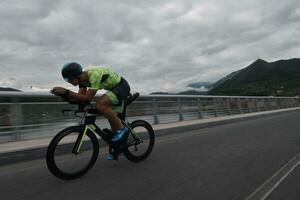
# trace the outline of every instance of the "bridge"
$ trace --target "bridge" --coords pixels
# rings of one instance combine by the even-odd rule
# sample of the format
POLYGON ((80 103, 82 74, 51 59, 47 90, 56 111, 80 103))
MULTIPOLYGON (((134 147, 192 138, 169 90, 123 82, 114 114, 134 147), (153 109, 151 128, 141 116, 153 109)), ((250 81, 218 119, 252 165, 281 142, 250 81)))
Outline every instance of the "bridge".
MULTIPOLYGON (((48 172, 43 155, 43 150, 57 129, 77 122, 70 117, 61 116, 59 110, 71 107, 59 99, 45 94, 0 93, 1 102, 0 153, 1 165, 0 169, 1 199, 152 199, 292 199, 299 199, 300 195, 299 190, 300 137, 298 120, 300 116, 299 98, 271 97, 179 96, 143 96, 130 107, 129 114, 129 119, 142 118, 152 123, 158 137, 153 151, 148 159, 140 163, 132 163, 123 158, 118 162, 109 162, 104 159, 107 154, 107 148, 101 148, 99 158, 95 166, 82 178, 72 181, 63 181, 56 178, 48 172), (51 107, 50 111, 45 109, 51 107)), ((99 119, 99 123, 104 123, 103 119, 99 119)))

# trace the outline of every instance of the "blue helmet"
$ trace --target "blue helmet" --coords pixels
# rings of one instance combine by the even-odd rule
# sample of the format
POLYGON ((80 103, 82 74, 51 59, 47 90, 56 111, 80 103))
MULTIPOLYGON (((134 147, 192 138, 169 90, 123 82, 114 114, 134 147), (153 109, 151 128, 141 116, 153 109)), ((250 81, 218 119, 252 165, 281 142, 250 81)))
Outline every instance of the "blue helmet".
POLYGON ((69 63, 66 63, 63 67, 61 72, 64 79, 68 82, 70 82, 75 79, 79 77, 82 73, 82 68, 80 64, 73 62, 69 63))

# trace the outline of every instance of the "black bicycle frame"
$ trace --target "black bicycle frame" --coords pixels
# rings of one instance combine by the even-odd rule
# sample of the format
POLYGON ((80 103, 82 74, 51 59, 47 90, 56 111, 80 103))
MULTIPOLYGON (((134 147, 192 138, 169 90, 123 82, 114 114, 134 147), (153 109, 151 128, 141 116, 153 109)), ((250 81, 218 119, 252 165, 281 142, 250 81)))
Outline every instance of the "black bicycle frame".
POLYGON ((98 135, 111 147, 117 152, 121 152, 122 150, 120 146, 117 143, 111 142, 111 137, 110 137, 101 129, 95 124, 96 118, 96 117, 100 115, 101 114, 92 114, 87 112, 84 117, 83 120, 83 121, 80 126, 80 132, 78 136, 72 151, 72 153, 77 154, 79 153, 83 140, 84 135, 86 135, 88 131, 90 131, 98 135))

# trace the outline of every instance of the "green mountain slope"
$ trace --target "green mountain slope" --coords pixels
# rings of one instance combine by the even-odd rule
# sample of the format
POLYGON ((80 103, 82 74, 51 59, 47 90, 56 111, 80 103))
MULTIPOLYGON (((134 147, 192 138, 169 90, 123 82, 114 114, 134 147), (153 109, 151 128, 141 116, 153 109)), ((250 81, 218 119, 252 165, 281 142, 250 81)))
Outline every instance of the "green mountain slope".
POLYGON ((238 71, 222 82, 217 85, 214 85, 213 89, 209 91, 209 94, 214 95, 232 95, 255 96, 293 96, 300 95, 300 59, 295 58, 288 60, 281 60, 274 62, 267 62, 261 59, 256 60, 256 61, 247 67, 243 69, 238 71))

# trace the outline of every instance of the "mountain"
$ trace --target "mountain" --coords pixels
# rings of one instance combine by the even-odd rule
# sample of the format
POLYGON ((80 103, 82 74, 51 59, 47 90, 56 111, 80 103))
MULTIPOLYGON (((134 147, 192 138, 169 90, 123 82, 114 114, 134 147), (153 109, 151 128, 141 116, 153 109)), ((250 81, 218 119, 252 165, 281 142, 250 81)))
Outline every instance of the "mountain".
POLYGON ((231 79, 241 71, 242 70, 238 70, 238 71, 233 72, 225 77, 219 80, 213 84, 212 84, 211 88, 214 88, 220 85, 226 81, 231 79))
POLYGON ((232 73, 227 76, 219 81, 215 82, 213 89, 208 92, 208 94, 213 95, 230 95, 253 96, 293 96, 300 95, 300 59, 295 58, 293 59, 285 60, 281 60, 273 62, 268 62, 264 60, 260 59, 257 60, 247 67, 238 71, 232 73))
POLYGON ((184 91, 176 93, 178 95, 203 95, 207 94, 207 91, 203 91, 193 90, 186 90, 188 91, 184 91))
POLYGON ((6 88, 0 87, 0 91, 17 91, 21 92, 22 91, 12 88, 6 88))

